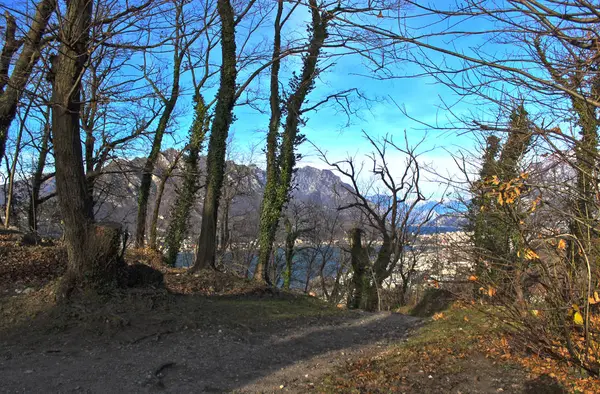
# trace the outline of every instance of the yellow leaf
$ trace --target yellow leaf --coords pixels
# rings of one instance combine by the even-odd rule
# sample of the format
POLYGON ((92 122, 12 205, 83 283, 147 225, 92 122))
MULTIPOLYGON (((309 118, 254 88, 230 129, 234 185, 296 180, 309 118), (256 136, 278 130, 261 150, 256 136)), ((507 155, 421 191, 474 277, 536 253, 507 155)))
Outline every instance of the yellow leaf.
POLYGON ((600 302, 600 296, 599 296, 597 291, 596 290, 593 294, 593 295, 595 302, 600 302))
POLYGON ((539 315, 539 311, 537 310, 533 310, 531 311, 532 315, 537 317, 539 315))
POLYGON ((595 299, 591 296, 589 297, 588 298, 588 303, 591 305, 593 305, 597 303, 595 299))
POLYGON ((503 200, 502 193, 498 193, 498 195, 497 200, 498 204, 502 206, 504 201, 503 200))
POLYGON ((465 314, 464 319, 464 321, 467 322, 470 320, 468 318, 465 314))
POLYGON ((566 248, 566 243, 564 239, 560 239, 558 243, 557 248, 559 250, 565 250, 566 248))
POLYGON ((441 313, 437 313, 432 316, 433 320, 437 320, 436 321, 444 318, 444 314, 440 312, 441 313))
POLYGON ((539 259, 539 255, 537 255, 537 253, 530 249, 529 249, 525 252, 524 257, 526 260, 530 260, 539 259))
POLYGON ((580 312, 575 312, 574 317, 573 315, 573 320, 576 325, 583 325, 584 323, 583 318, 580 312))

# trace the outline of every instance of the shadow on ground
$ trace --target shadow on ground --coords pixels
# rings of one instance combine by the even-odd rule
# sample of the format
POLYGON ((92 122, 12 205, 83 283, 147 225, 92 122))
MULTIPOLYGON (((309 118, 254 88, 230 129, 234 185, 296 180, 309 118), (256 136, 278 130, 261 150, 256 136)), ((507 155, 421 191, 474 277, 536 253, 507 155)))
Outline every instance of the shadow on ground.
MULTIPOLYGON (((263 391, 270 392, 280 388, 279 377, 267 378, 284 368, 290 368, 296 379, 307 374, 312 378, 345 360, 354 351, 361 351, 403 337, 420 319, 397 314, 374 314, 340 311, 311 298, 288 295, 245 295, 209 297, 171 294, 162 291, 130 290, 116 298, 108 299, 99 308, 97 303, 85 302, 38 312, 38 316, 3 331, 0 338, 0 375, 4 378, 0 391, 39 392, 142 392, 160 389, 170 392, 220 392, 236 390, 263 391), (308 365, 315 358, 322 360, 308 365)), ((1 311, 6 312, 6 300, 0 300, 1 311)))

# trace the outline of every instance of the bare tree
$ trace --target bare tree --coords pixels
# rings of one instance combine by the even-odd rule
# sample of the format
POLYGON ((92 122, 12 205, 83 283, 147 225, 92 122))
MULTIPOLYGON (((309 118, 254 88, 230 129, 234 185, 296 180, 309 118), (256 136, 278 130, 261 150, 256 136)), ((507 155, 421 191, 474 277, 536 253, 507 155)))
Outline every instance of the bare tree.
POLYGON ((197 31, 190 33, 185 30, 189 23, 185 19, 184 6, 186 2, 177 0, 173 4, 174 10, 171 43, 173 48, 172 67, 172 75, 170 83, 170 90, 168 95, 163 94, 161 87, 154 83, 149 75, 148 79, 157 95, 163 102, 164 107, 156 128, 150 152, 147 158, 143 169, 138 199, 138 209, 136 226, 135 245, 139 248, 144 246, 145 240, 147 209, 152 179, 152 173, 162 145, 162 141, 177 102, 180 96, 180 81, 183 65, 190 47, 203 33, 211 25, 203 26, 197 31), (186 35, 192 34, 191 38, 186 40, 186 35))
POLYGON ((161 204, 167 182, 173 175, 176 170, 184 150, 183 149, 175 155, 175 157, 167 167, 160 175, 152 214, 150 224, 150 234, 149 247, 153 250, 158 250, 157 238, 158 234, 158 222, 161 204))
MULTIPOLYGON (((371 165, 369 172, 373 177, 371 182, 365 186, 361 186, 361 174, 363 167, 351 158, 337 162, 328 161, 324 152, 320 152, 324 160, 350 182, 350 187, 344 187, 353 200, 339 209, 358 209, 364 216, 368 226, 376 232, 380 244, 370 257, 368 270, 369 278, 362 283, 366 286, 361 292, 366 295, 365 308, 371 310, 377 309, 379 304, 379 293, 384 280, 390 276, 413 239, 413 234, 418 233, 421 227, 431 219, 435 205, 428 207, 424 213, 419 212, 421 202, 426 201, 420 187, 420 169, 417 150, 418 146, 410 147, 405 135, 405 145, 401 146, 388 138, 378 141, 364 133, 367 140, 373 149, 370 159, 371 165), (389 162, 388 149, 404 155, 404 168, 401 173, 395 174, 389 162)), ((356 248, 363 249, 359 242, 361 237, 357 237, 353 244, 356 248)), ((355 230, 354 235, 360 231, 355 230)))
POLYGON ((15 19, 7 10, 5 14, 6 24, 4 43, 0 57, 0 161, 4 157, 6 141, 10 126, 16 115, 17 107, 34 68, 40 57, 42 42, 45 33, 51 16, 56 6, 56 0, 40 0, 37 5, 26 35, 20 39, 16 37, 17 24, 15 19), (22 48, 13 67, 11 67, 11 62, 21 47, 22 48))

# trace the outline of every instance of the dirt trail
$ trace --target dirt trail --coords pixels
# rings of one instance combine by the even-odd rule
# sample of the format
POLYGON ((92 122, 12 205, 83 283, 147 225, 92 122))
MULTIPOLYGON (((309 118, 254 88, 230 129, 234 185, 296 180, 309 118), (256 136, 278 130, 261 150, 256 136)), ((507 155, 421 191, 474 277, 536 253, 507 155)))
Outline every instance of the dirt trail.
POLYGON ((354 357, 368 355, 383 346, 407 335, 410 329, 420 324, 420 319, 392 313, 358 313, 326 319, 315 319, 297 324, 283 326, 268 322, 260 329, 252 329, 242 325, 235 327, 189 329, 181 332, 157 334, 128 341, 103 340, 99 338, 74 338, 66 334, 53 336, 29 345, 0 340, 0 392, 12 393, 31 392, 135 393, 152 392, 192 393, 207 392, 308 392, 321 376, 354 357))

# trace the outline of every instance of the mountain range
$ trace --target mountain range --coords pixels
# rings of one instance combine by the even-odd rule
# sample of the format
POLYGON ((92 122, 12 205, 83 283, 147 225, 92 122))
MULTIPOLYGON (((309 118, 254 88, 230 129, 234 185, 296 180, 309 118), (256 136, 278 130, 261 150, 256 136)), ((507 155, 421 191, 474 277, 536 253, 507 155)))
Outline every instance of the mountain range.
MULTIPOLYGON (((100 221, 121 222, 130 232, 134 231, 137 211, 137 193, 141 179, 141 170, 146 158, 135 158, 130 160, 122 159, 114 160, 105 167, 103 175, 98 178, 95 187, 95 218, 100 221)), ((230 220, 246 225, 257 222, 266 176, 265 171, 255 165, 247 165, 228 162, 225 183, 222 195, 221 207, 227 206, 230 220)), ((291 201, 309 206, 316 206, 334 210, 352 200, 347 190, 350 186, 346 184, 333 171, 306 166, 298 168, 294 175, 294 184, 291 201)), ((166 229, 171 208, 176 202, 177 190, 180 186, 183 165, 181 160, 174 168, 165 185, 158 216, 158 233, 163 233, 166 229)), ((434 218, 425 231, 454 231, 461 225, 460 215, 448 204, 439 204, 433 201, 427 201, 419 205, 419 209, 426 210, 434 207, 434 218)), ((40 206, 39 220, 40 233, 45 234, 56 235, 60 233, 60 216, 55 197, 40 206)), ((153 212, 157 191, 164 176, 178 155, 176 150, 170 149, 162 152, 157 163, 152 180, 148 223, 153 212)), ((29 185, 27 181, 19 181, 15 188, 16 212, 20 227, 25 225, 29 185)), ((198 229, 201 221, 201 198, 199 198, 190 217, 190 229, 198 229)), ((41 197, 55 192, 54 178, 50 178, 43 186, 41 197)), ((201 172, 204 172, 206 158, 202 157, 200 163, 201 172)), ((0 204, 4 206, 4 192, 0 189, 0 204)), ((255 228, 251 228, 247 231, 255 232, 255 228)))

